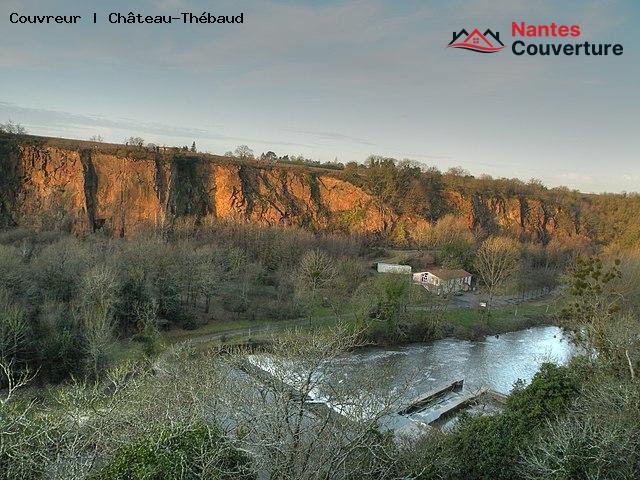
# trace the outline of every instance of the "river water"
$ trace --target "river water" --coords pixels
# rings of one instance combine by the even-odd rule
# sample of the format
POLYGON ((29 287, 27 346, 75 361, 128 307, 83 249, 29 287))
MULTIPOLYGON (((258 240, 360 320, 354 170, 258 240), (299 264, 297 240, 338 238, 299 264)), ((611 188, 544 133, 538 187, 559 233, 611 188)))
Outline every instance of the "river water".
MULTIPOLYGON (((438 412, 449 403, 484 387, 506 395, 511 391, 515 382, 519 380, 529 383, 543 362, 566 364, 576 350, 559 327, 542 326, 471 341, 449 338, 421 344, 415 344, 393 348, 373 348, 350 353, 330 361, 324 374, 318 376, 318 385, 309 396, 344 414, 356 416, 348 405, 362 403, 348 401, 362 395, 364 391, 371 392, 374 404, 388 393, 393 399, 393 408, 396 412, 414 398, 443 387, 453 381, 463 379, 464 385, 462 391, 450 395, 431 407, 408 415, 413 420, 428 423, 438 417, 438 412), (332 401, 332 393, 338 390, 349 392, 332 401)), ((307 375, 290 363, 277 368, 273 358, 255 355, 252 360, 288 384, 295 385, 307 375)))
POLYGON ((343 379, 373 378, 379 392, 405 389, 398 401, 398 406, 410 400, 443 387, 451 382, 464 379, 463 391, 448 396, 430 408, 409 415, 413 419, 428 423, 437 416, 439 409, 460 397, 484 387, 506 395, 511 391, 515 382, 519 380, 529 383, 543 362, 566 364, 575 352, 575 348, 559 327, 543 326, 499 335, 473 341, 450 338, 423 344, 415 344, 394 348, 374 348, 350 354, 341 360, 340 375, 343 379))
POLYGON ((414 344, 397 348, 371 349, 350 355, 348 363, 355 372, 345 372, 346 375, 354 374, 360 366, 373 367, 381 373, 378 379, 380 386, 394 387, 394 380, 411 376, 417 377, 414 389, 420 391, 427 391, 457 379, 464 379, 464 386, 467 391, 486 386, 500 393, 508 394, 517 380, 530 381, 542 363, 551 362, 558 364, 565 364, 575 351, 573 346, 560 328, 552 326, 542 326, 472 341, 449 338, 424 344, 414 344))

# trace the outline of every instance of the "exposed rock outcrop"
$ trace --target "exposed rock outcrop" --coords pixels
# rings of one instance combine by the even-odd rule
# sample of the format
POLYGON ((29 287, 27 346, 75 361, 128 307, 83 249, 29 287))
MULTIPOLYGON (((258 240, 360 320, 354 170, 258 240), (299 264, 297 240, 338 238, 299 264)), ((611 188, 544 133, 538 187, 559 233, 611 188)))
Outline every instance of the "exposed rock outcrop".
MULTIPOLYGON (((312 168, 231 161, 223 157, 154 152, 139 155, 116 149, 99 149, 85 141, 60 145, 49 142, 18 142, 0 149, 0 225, 62 223, 79 233, 102 230, 115 236, 127 236, 151 227, 164 225, 177 219, 187 218, 200 223, 216 218, 243 221, 273 226, 296 226, 310 229, 354 233, 378 233, 397 238, 428 227, 428 220, 399 215, 363 189, 326 170, 312 168)), ((471 229, 506 230, 546 243, 558 228, 568 235, 579 233, 579 218, 560 206, 532 198, 473 194, 467 195, 457 191, 446 191, 448 211, 465 216, 471 229)))
POLYGON ((106 231, 122 237, 184 216, 200 221, 215 218, 254 222, 272 226, 297 226, 320 230, 339 230, 347 232, 391 232, 398 218, 364 190, 340 179, 299 168, 234 164, 221 159, 155 154, 155 158, 138 159, 103 153, 89 149, 66 149, 50 146, 18 145, 14 151, 3 153, 0 160, 5 180, 0 184, 2 201, 0 209, 4 224, 16 225, 55 222, 65 219, 75 232, 106 231))

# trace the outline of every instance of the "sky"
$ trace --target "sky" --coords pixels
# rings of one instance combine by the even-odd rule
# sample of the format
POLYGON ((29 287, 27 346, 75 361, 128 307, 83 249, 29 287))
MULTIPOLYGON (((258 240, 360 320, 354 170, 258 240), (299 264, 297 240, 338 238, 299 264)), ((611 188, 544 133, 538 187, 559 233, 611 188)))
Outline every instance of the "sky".
MULTIPOLYGON (((640 191, 640 135, 638 117, 640 110, 639 2, 635 0, 442 0, 332 0, 328 1, 252 0, 113 0, 109 2, 81 0, 0 0, 0 124, 10 119, 23 125, 33 134, 84 139, 100 134, 108 142, 121 142, 125 137, 138 136, 160 145, 190 145, 194 140, 200 150, 220 154, 245 143, 258 154, 267 150, 325 161, 364 161, 372 154, 411 159, 444 170, 457 165, 475 175, 541 180, 550 187, 562 185, 588 192, 640 191), (624 55, 601 57, 562 57, 515 56, 511 52, 511 21, 580 25, 583 34, 577 41, 624 44, 624 55), (243 25, 116 25, 106 21, 110 12, 152 15, 211 12, 217 15, 245 14, 243 25), (497 30, 507 47, 499 53, 484 54, 446 47, 454 30, 475 28, 497 30), (8 20, 12 11, 24 15, 83 15, 83 21, 76 25, 13 25, 8 20), (89 22, 94 11, 100 23, 89 22)), ((570 39, 527 38, 527 43, 574 41, 570 39)))

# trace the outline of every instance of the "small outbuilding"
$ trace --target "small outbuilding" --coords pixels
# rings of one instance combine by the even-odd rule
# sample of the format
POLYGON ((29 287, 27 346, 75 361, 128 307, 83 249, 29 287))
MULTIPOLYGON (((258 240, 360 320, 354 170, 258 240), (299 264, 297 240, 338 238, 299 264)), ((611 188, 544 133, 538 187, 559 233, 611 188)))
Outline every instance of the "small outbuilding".
POLYGON ((462 269, 453 269, 431 268, 421 272, 417 272, 413 274, 413 281, 420 284, 429 291, 438 295, 445 295, 463 291, 467 291, 471 289, 472 274, 462 269))
POLYGON ((412 270, 411 266, 407 265, 394 264, 382 263, 377 263, 377 272, 380 273, 405 274, 411 274, 412 270))

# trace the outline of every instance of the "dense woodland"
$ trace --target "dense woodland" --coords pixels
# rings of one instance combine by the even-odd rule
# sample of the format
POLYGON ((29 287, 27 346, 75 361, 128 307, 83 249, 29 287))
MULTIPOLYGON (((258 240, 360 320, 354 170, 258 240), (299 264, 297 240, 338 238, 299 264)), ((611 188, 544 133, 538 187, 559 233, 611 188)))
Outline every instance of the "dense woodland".
MULTIPOLYGON (((640 199, 637 195, 586 195, 564 189, 547 189, 538 182, 473 177, 457 169, 444 173, 408 162, 373 157, 365 164, 309 165, 309 160, 271 155, 256 160, 243 151, 246 157, 229 161, 296 163, 295 168, 322 168, 363 187, 397 212, 430 219, 431 227, 413 237, 416 243, 399 250, 390 239, 271 228, 228 222, 201 225, 177 222, 132 238, 115 238, 99 233, 77 236, 60 229, 6 228, 0 232, 0 478, 185 479, 488 479, 632 479, 640 477, 640 259, 638 255, 640 199), (501 414, 463 417, 455 430, 401 443, 376 428, 392 398, 380 402, 375 370, 334 389, 335 403, 350 401, 359 421, 345 422, 318 411, 309 416, 304 398, 323 381, 330 360, 340 371, 347 352, 369 344, 385 345, 455 336, 472 338, 528 326, 499 316, 494 297, 554 290, 554 314, 533 321, 562 325, 582 351, 568 366, 544 365, 529 385, 516 384, 501 414), (447 189, 480 195, 538 198, 561 205, 580 219, 581 232, 539 240, 496 228, 473 228, 444 201, 447 189), (400 276, 375 274, 374 263, 387 259, 421 268, 431 263, 471 271, 487 308, 474 313, 472 326, 463 328, 448 308, 451 298, 437 298, 400 276), (222 323, 291 325, 265 344, 202 348, 171 345, 171 335, 222 323), (301 379, 294 394, 280 382, 262 383, 246 374, 246 356, 259 351, 273 355, 276 374, 301 379)), ((116 146, 146 155, 146 146, 116 146)), ((200 155, 187 148, 175 153, 200 155)))
MULTIPOLYGON (((23 229, 8 230, 0 234, 0 310, 3 314, 1 325, 0 357, 38 370, 38 379, 57 382, 73 375, 88 375, 95 378, 119 355, 120 341, 133 338, 148 355, 159 350, 159 330, 193 329, 208 323, 230 321, 273 322, 334 316, 360 309, 364 319, 375 314, 388 320, 383 331, 375 333, 383 344, 406 335, 402 328, 414 328, 425 316, 406 314, 399 304, 433 304, 433 298, 404 279, 384 279, 374 274, 374 262, 385 254, 385 248, 375 245, 375 239, 310 233, 302 230, 284 230, 223 222, 205 227, 173 227, 131 239, 114 239, 97 234, 81 238, 55 231, 35 232, 23 229)), ((449 268, 465 268, 477 275, 490 293, 513 293, 555 288, 564 269, 576 255, 589 253, 586 246, 523 244, 510 237, 476 238, 461 219, 448 215, 436 223, 425 238, 428 249, 411 251, 397 260, 420 268, 435 262, 449 268), (500 255, 509 260, 509 268, 501 278, 483 277, 482 257, 488 260, 500 255)), ((425 340, 439 336, 426 322, 424 329, 407 336, 405 341, 425 340)))

